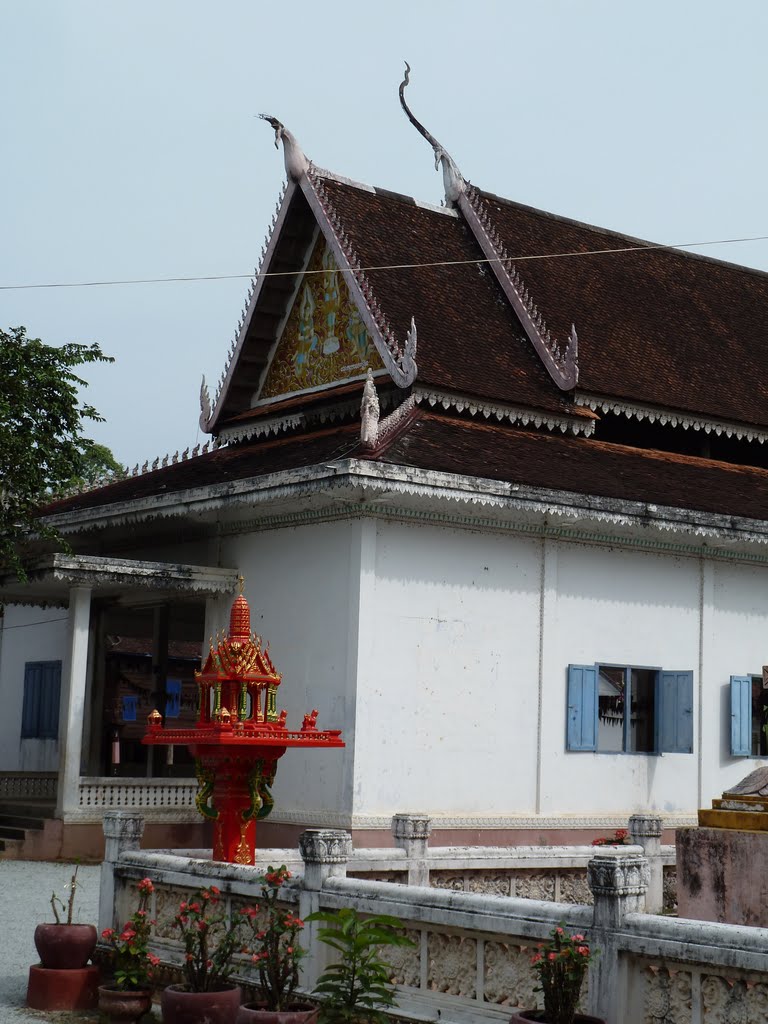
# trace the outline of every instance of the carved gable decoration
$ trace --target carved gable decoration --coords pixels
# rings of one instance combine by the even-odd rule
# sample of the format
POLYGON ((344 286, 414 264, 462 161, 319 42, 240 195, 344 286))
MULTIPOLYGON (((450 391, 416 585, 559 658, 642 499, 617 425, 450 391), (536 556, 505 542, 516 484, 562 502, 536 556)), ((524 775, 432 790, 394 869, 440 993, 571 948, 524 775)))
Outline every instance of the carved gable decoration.
POLYGON ((364 376, 369 368, 375 370, 384 368, 381 359, 356 307, 350 298, 344 275, 340 272, 324 237, 319 235, 265 377, 259 398, 267 399, 325 386, 350 378, 364 376))

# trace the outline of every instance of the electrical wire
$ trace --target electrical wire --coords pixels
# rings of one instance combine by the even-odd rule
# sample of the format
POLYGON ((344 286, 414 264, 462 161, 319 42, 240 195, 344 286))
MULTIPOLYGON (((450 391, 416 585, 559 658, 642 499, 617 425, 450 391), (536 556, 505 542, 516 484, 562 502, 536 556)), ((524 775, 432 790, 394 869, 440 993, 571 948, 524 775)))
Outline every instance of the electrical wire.
MULTIPOLYGON (((479 257, 471 259, 364 266, 360 268, 338 268, 332 272, 346 274, 408 270, 510 262, 517 263, 540 260, 590 257, 594 256, 656 251, 676 251, 689 248, 761 241, 768 241, 768 235, 762 235, 671 244, 652 244, 583 251, 574 251, 492 258, 479 257)), ((184 276, 69 282, 58 282, 0 285, 0 290, 19 290, 98 287, 169 283, 180 283, 245 279, 252 280, 269 278, 294 277, 300 274, 327 274, 327 269, 314 270, 278 271, 248 274, 194 275, 184 276)))

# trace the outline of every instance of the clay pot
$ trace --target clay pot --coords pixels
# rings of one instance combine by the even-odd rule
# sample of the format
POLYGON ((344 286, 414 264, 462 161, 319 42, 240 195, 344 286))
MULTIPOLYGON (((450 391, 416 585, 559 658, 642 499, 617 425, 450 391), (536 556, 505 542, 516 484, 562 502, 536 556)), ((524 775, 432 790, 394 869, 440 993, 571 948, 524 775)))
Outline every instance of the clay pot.
POLYGON ((283 1011, 266 1010, 263 1004, 256 1002, 242 1004, 235 1019, 235 1024, 315 1024, 316 1019, 319 1011, 318 1007, 303 1003, 296 1003, 291 1005, 290 1009, 283 1011))
POLYGON ((162 991, 160 1001, 163 1024, 219 1024, 231 1024, 235 1020, 242 997, 241 989, 238 985, 230 984, 218 990, 206 992, 192 992, 179 985, 169 985, 162 991))
MULTIPOLYGON (((509 1024, 530 1024, 530 1022, 537 1022, 537 1024, 549 1024, 543 1010, 526 1010, 513 1013, 509 1020, 509 1024)), ((574 1024, 607 1024, 603 1019, 594 1016, 576 1013, 574 1017, 574 1024)))
POLYGON ((88 924, 63 924, 47 923, 37 925, 34 934, 34 941, 43 968, 60 970, 84 968, 94 951, 97 940, 97 932, 95 926, 88 924))
POLYGON ((151 989, 123 990, 107 985, 99 987, 99 1009, 107 1018, 109 1024, 135 1024, 152 1006, 151 989))

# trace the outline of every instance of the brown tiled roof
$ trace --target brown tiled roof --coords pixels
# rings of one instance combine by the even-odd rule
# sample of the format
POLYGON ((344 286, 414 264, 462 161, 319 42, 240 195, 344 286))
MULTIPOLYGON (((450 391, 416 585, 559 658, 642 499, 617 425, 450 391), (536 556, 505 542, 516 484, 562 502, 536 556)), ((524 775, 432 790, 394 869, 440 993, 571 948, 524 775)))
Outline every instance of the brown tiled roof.
MULTIPOLYGON (((579 390, 701 414, 714 418, 768 425, 768 274, 763 272, 680 251, 659 249, 559 259, 520 261, 516 266, 550 327, 558 337, 564 337, 574 321, 579 335, 579 390)), ((486 194, 495 227, 514 256, 615 249, 646 244, 640 240, 553 215, 486 194)))
POLYGON ((755 519, 768 519, 768 470, 651 450, 643 450, 583 438, 550 434, 419 412, 408 430, 379 456, 379 461, 584 494, 643 502, 755 519))
MULTIPOLYGON (((768 274, 689 253, 656 250, 517 262, 517 268, 554 337, 565 340, 574 322, 579 335, 579 390, 729 420, 768 426, 768 274)), ((367 273, 375 294, 400 339, 415 315, 419 336, 417 359, 420 382, 495 400, 552 409, 569 401, 550 380, 488 268, 465 265, 367 273)), ((482 255, 464 220, 419 206, 410 198, 327 179, 324 184, 363 266, 460 260, 482 255)), ((493 224, 513 257, 627 248, 648 243, 481 193, 490 208, 493 224)))
POLYGON ((101 488, 51 503, 39 512, 43 515, 54 515, 75 510, 97 507, 267 474, 273 472, 307 466, 333 458, 338 458, 357 447, 359 440, 359 425, 354 423, 305 435, 284 437, 241 446, 225 447, 191 459, 134 477, 130 477, 101 488))
MULTIPOLYGON (((568 411, 571 399, 559 392, 541 363, 487 265, 463 265, 366 272, 378 302, 402 343, 414 316, 418 333, 418 382, 496 401, 553 411, 568 411)), ((372 191, 328 178, 322 182, 363 267, 483 259, 481 251, 463 219, 417 205, 414 200, 381 190, 372 191)))

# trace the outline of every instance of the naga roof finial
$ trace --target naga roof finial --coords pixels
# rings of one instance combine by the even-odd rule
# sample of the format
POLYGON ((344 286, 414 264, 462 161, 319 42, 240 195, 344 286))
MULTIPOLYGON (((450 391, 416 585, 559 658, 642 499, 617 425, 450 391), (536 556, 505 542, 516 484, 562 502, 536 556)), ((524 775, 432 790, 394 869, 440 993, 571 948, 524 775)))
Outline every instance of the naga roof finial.
POLYGON ((275 131, 275 148, 279 148, 279 141, 283 141, 285 169, 288 179, 297 182, 305 175, 309 168, 310 163, 294 135, 276 118, 267 114, 260 114, 259 117, 269 123, 275 131))
POLYGON ((412 113, 405 99, 405 87, 409 84, 410 66, 406 60, 404 77, 399 87, 399 95, 402 108, 413 125, 432 147, 435 157, 435 170, 442 163, 443 180, 446 199, 448 205, 454 205, 465 190, 465 180, 454 160, 440 144, 412 113))

